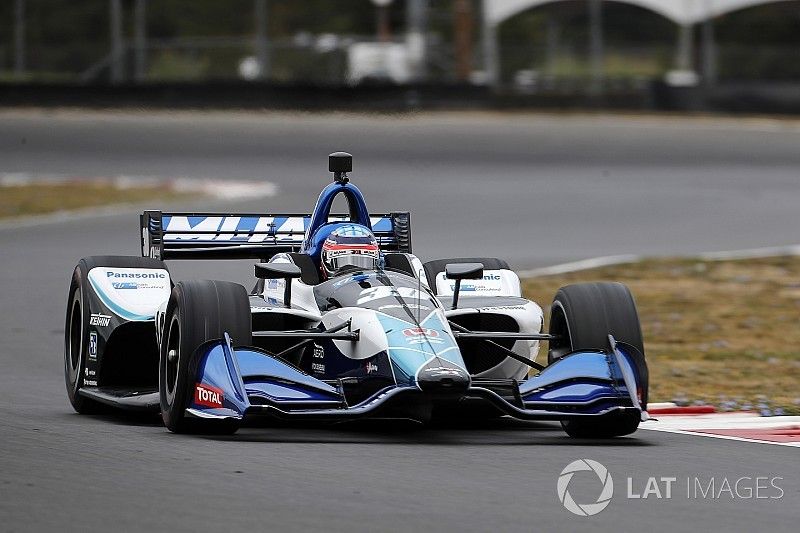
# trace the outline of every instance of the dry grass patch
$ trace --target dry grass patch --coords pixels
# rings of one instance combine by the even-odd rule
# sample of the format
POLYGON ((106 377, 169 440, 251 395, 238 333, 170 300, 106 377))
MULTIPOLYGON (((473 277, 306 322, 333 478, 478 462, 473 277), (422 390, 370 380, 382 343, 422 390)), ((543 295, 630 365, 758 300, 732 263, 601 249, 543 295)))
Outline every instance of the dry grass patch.
POLYGON ((574 273, 523 280, 523 290, 527 296, 547 308, 558 288, 566 284, 589 281, 619 281, 629 286, 635 297, 642 325, 650 373, 650 401, 668 401, 679 397, 719 404, 726 400, 736 400, 740 406, 746 404, 756 405, 764 401, 789 412, 800 412, 800 257, 778 257, 729 261, 704 261, 689 259, 661 259, 632 264, 605 267, 574 273))
POLYGON ((112 182, 75 181, 75 182, 30 184, 22 185, 0 186, 0 218, 35 215, 93 207, 148 201, 164 201, 186 197, 187 193, 178 193, 165 184, 136 187, 119 187, 112 182))

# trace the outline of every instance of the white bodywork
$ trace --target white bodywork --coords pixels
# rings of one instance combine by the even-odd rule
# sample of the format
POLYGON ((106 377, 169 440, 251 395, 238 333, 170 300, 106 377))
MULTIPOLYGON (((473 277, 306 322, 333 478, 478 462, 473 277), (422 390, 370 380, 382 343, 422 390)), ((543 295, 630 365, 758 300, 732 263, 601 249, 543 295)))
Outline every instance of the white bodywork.
MULTIPOLYGON (((266 280, 261 295, 264 304, 251 305, 251 313, 258 314, 293 315, 305 321, 305 328, 314 328, 321 323, 327 328, 334 327, 349 319, 353 320, 351 330, 360 330, 362 334, 359 341, 335 341, 336 347, 352 359, 364 359, 388 348, 387 338, 377 318, 378 311, 354 307, 337 309, 324 314, 320 312, 314 293, 314 287, 296 279, 292 280, 292 308, 286 308, 283 303, 286 280, 266 280)), ((521 295, 520 280, 512 270, 485 270, 482 280, 464 280, 457 310, 441 308, 434 312, 443 313, 446 318, 478 313, 502 314, 515 320, 521 333, 542 333, 543 312, 540 306, 528 300, 517 300, 521 295)), ((170 291, 169 273, 165 269, 166 278, 141 278, 147 280, 136 299, 128 299, 126 304, 130 310, 155 319, 157 340, 160 346, 170 291)), ((529 369, 527 365, 511 358, 505 358, 498 365, 472 376, 489 379, 526 379, 529 369)), ((105 287, 105 282, 112 277, 107 272, 128 271, 142 275, 153 273, 146 269, 119 269, 103 268, 90 271, 90 279, 99 286, 105 287)), ((540 341, 521 340, 515 342, 511 348, 515 353, 535 361, 540 349, 540 341)), ((445 279, 443 272, 436 276, 437 294, 449 298, 452 294, 453 281, 445 279)), ((428 287, 422 264, 415 256, 408 254, 410 263, 416 272, 421 285, 428 287)), ((278 254, 271 262, 287 263, 292 261, 287 254, 278 254)), ((113 286, 109 285, 105 290, 114 295, 113 286)), ((116 298, 122 302, 122 296, 116 298)))
MULTIPOLYGON (((349 341, 336 341, 336 345, 342 352, 355 359, 367 358, 386 348, 386 339, 375 316, 379 311, 351 307, 334 310, 324 315, 319 311, 312 287, 295 278, 292 282, 292 309, 282 307, 286 280, 268 280, 261 295, 269 305, 251 308, 254 313, 292 314, 308 319, 308 327, 314 327, 321 322, 328 328, 339 325, 349 317, 353 319, 353 330, 362 329, 361 339, 356 344, 349 341), (367 333, 374 330, 374 334, 367 333)), ((520 333, 542 333, 543 312, 540 306, 531 301, 508 303, 508 297, 521 298, 521 287, 519 278, 511 269, 485 270, 483 280, 465 280, 462 284, 458 309, 443 311, 446 318, 467 314, 482 313, 504 314, 517 322, 520 333), (497 297, 497 305, 486 305, 490 297, 497 297), (464 291, 465 287, 475 289, 464 291)), ((511 358, 505 358, 501 363, 474 376, 489 379, 526 379, 529 369, 527 365, 511 358)), ((515 353, 535 361, 540 349, 540 341, 521 340, 514 343, 512 349, 515 353)), ((446 280, 442 271, 436 278, 438 296, 452 296, 453 280, 446 280)), ((421 261, 416 256, 406 254, 422 286, 428 286, 421 261)), ((292 262, 288 255, 281 254, 274 257, 273 262, 292 262)))

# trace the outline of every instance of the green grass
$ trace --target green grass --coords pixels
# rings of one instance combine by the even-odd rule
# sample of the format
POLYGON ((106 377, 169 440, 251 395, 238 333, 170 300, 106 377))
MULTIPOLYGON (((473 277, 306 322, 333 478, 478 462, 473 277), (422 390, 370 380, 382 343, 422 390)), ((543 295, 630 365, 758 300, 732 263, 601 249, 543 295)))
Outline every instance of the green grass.
POLYGON ((669 401, 678 397, 718 404, 727 399, 755 405, 761 401, 800 414, 800 257, 779 257, 774 258, 725 261, 702 261, 690 259, 661 259, 525 280, 523 285, 526 296, 542 304, 548 316, 548 305, 559 286, 571 283, 602 280, 622 282, 629 286, 635 297, 642 325, 650 373, 650 401, 669 401))

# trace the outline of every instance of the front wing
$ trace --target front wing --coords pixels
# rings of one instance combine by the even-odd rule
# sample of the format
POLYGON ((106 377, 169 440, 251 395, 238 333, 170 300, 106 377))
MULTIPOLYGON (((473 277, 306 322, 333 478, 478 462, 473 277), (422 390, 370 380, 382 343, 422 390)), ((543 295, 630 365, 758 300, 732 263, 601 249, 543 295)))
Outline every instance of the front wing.
MULTIPOLYGON (((425 393, 415 386, 393 386, 384 388, 358 404, 348 405, 341 385, 321 381, 256 348, 233 348, 227 333, 224 339, 209 342, 200 347, 194 393, 186 411, 191 417, 241 420, 249 415, 263 414, 284 419, 304 419, 342 421, 367 417, 379 417, 385 409, 422 397, 425 393)), ((635 349, 610 337, 608 351, 580 351, 571 353, 547 367, 535 376, 517 385, 513 395, 501 394, 475 380, 462 396, 462 400, 477 399, 490 403, 506 415, 525 420, 560 420, 600 416, 620 411, 634 411, 640 413, 643 421, 648 415, 639 401, 639 391, 642 387, 636 360, 635 349)))

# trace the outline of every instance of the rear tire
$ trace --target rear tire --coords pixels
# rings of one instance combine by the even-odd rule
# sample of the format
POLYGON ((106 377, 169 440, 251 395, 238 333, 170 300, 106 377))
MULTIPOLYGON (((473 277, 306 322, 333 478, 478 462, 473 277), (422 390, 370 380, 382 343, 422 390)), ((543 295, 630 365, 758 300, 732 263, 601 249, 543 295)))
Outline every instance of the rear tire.
POLYGON ((251 315, 248 295, 243 286, 231 282, 201 280, 203 281, 182 281, 175 285, 168 303, 159 360, 159 389, 162 419, 169 431, 179 433, 231 434, 238 430, 240 421, 188 418, 184 412, 192 399, 200 353, 196 349, 208 341, 223 338, 226 331, 230 336, 234 345, 252 345, 251 315), (175 350, 175 357, 170 358, 168 353, 175 350))
POLYGON ((87 290, 87 278, 88 270, 85 263, 82 259, 74 271, 69 289, 65 323, 65 345, 64 358, 65 382, 69 401, 75 411, 80 414, 95 414, 105 410, 103 405, 80 395, 79 391, 83 386, 88 353, 89 333, 89 314, 87 290))
MULTIPOLYGON (((612 335, 616 341, 625 343, 633 347, 637 373, 640 379, 640 405, 646 410, 648 395, 648 375, 640 323, 634 300, 628 288, 624 284, 607 282, 572 284, 561 288, 555 296, 551 311, 549 333, 561 337, 561 341, 551 341, 548 353, 548 365, 571 352, 579 350, 597 350, 606 351, 610 348, 608 334, 612 335)), ((584 438, 606 438, 631 434, 638 428, 640 417, 637 413, 613 413, 599 418, 566 420, 562 421, 563 428, 570 436, 584 438)))
MULTIPOLYGON (((81 414, 94 414, 108 412, 110 407, 82 396, 78 391, 84 386, 84 382, 89 346, 89 330, 90 306, 88 273, 95 267, 168 269, 164 263, 155 259, 131 256, 91 256, 80 259, 73 272, 68 294, 65 324, 65 348, 64 352, 65 382, 69 401, 75 411, 81 414)), ((95 381, 99 380, 100 376, 95 376, 95 381)))

